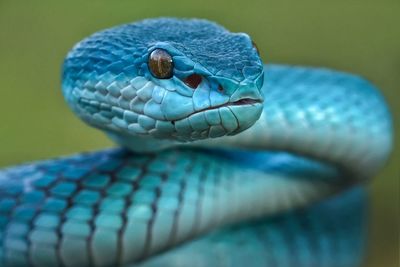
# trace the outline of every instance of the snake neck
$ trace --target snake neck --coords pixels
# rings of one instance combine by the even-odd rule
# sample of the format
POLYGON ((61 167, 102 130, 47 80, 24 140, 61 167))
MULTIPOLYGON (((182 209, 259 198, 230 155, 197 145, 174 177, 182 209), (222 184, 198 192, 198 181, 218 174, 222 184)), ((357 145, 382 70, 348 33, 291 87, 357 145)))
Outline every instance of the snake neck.
POLYGON ((331 70, 273 65, 266 65, 263 92, 265 97, 263 113, 254 126, 240 134, 223 138, 200 141, 194 144, 211 147, 232 148, 271 151, 284 151, 329 163, 348 173, 352 177, 366 178, 374 175, 382 166, 390 153, 392 142, 392 124, 390 114, 383 98, 372 84, 357 76, 331 70))

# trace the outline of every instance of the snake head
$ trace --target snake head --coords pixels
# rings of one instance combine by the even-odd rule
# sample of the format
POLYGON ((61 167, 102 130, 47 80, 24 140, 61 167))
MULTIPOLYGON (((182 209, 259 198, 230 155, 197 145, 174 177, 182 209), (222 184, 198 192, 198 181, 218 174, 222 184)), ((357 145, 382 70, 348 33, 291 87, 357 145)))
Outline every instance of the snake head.
POLYGON ((70 51, 65 60, 63 74, 63 92, 67 101, 77 115, 89 124, 106 131, 120 143, 124 144, 135 136, 174 140, 184 142, 236 134, 252 126, 261 115, 263 98, 261 91, 263 80, 263 65, 256 48, 250 37, 243 33, 233 33, 214 23, 205 20, 187 19, 159 18, 145 20, 112 28, 96 33, 80 42, 70 51))

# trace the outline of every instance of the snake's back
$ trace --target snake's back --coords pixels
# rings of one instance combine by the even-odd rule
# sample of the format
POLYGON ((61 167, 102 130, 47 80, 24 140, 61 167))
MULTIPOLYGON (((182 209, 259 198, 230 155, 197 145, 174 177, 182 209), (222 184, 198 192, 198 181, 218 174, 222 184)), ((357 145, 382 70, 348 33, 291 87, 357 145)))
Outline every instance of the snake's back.
MULTIPOLYGON (((303 170, 303 180, 314 171, 315 177, 327 175, 314 170, 314 165, 287 165, 284 175, 279 170, 283 162, 275 162, 275 156, 263 164, 263 168, 269 168, 269 174, 253 168, 246 168, 218 154, 212 156, 207 152, 177 151, 166 154, 136 155, 124 150, 109 150, 12 168, 1 172, 0 228, 2 249, 1 258, 2 266, 109 266, 124 265, 147 257, 188 240, 215 227, 229 223, 237 223, 245 218, 260 218, 264 212, 272 214, 280 210, 300 206, 340 188, 340 184, 333 184, 315 181, 311 184, 305 183, 293 183, 289 167, 298 174, 303 170)), ((362 250, 364 209, 359 193, 355 193, 352 201, 338 200, 311 209, 257 223, 246 224, 214 234, 183 249, 148 262, 143 266, 158 266, 162 263, 171 266, 186 266, 190 261, 196 266, 240 266, 239 262, 246 261, 254 266, 264 266, 264 262, 286 262, 294 252, 301 258, 307 255, 307 249, 324 250, 327 255, 312 261, 315 266, 345 266, 349 262, 358 261, 359 252, 354 251, 355 257, 348 258, 346 249, 355 245, 362 250), (291 239, 284 239, 292 231, 297 234, 292 239, 312 238, 309 249, 307 244, 299 245, 300 252, 291 247, 291 239), (237 255, 238 262, 232 259, 227 262, 221 258, 228 250, 237 255), (332 264, 332 255, 343 257, 343 265, 332 264), (253 261, 247 256, 264 254, 264 258, 253 261), (344 247, 339 251, 334 248, 340 244, 344 247), (246 253, 243 248, 253 252, 246 253)), ((299 259, 299 266, 308 266, 309 259, 299 259)))

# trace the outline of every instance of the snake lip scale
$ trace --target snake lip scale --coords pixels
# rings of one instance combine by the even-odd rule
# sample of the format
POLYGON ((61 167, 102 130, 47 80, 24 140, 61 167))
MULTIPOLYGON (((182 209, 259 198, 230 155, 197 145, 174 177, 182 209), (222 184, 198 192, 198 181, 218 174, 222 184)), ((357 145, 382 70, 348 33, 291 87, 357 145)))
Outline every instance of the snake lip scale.
POLYGON ((355 267, 360 262, 365 244, 365 191, 360 184, 376 174, 386 161, 392 146, 393 132, 391 116, 384 99, 375 86, 359 76, 327 69, 269 64, 263 64, 254 41, 246 33, 234 33, 215 23, 199 19, 156 18, 118 26, 95 33, 75 45, 66 57, 63 66, 62 89, 66 101, 78 117, 88 124, 100 129, 122 147, 22 165, 0 170, 0 267, 110 267, 119 266, 158 267, 214 266, 219 267, 259 267, 296 266, 355 267))
MULTIPOLYGON (((206 108, 193 112, 186 116, 186 117, 190 117, 192 115, 210 110, 215 110, 223 107, 238 106, 254 106, 254 105, 263 103, 263 100, 259 99, 244 98, 233 102, 229 102, 219 105, 206 108)), ((84 98, 80 97, 82 98, 79 98, 78 103, 82 105, 83 109, 86 106, 90 106, 94 108, 98 108, 105 111, 110 111, 112 110, 112 106, 108 104, 104 103, 101 103, 97 101, 84 98)), ((171 122, 175 122, 176 121, 185 118, 183 117, 175 120, 171 120, 171 122)), ((117 107, 120 108, 122 107, 117 107)))
POLYGON ((228 102, 220 105, 214 106, 196 111, 188 115, 188 117, 195 114, 207 111, 208 110, 216 110, 222 107, 239 106, 254 106, 254 105, 263 103, 263 101, 258 99, 244 98, 233 102, 228 102))

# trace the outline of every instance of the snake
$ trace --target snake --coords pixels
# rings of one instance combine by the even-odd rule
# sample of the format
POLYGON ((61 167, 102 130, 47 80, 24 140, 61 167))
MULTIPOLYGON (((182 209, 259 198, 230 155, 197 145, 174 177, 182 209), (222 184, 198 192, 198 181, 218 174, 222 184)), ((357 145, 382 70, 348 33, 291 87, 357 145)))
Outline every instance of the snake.
POLYGON ((0 171, 0 266, 292 266, 358 266, 361 262, 367 240, 365 223, 367 211, 365 185, 383 166, 391 150, 393 129, 390 112, 381 93, 372 83, 357 75, 324 68, 263 63, 257 46, 248 34, 231 32, 218 24, 204 19, 152 18, 118 26, 95 33, 76 44, 64 59, 62 75, 62 93, 74 113, 87 124, 101 130, 116 143, 118 147, 7 167, 0 171))

